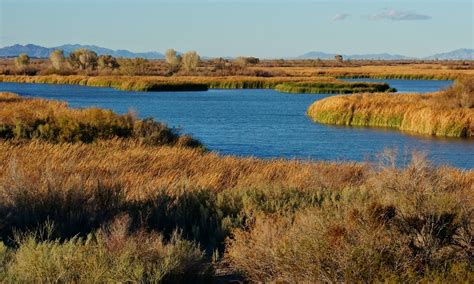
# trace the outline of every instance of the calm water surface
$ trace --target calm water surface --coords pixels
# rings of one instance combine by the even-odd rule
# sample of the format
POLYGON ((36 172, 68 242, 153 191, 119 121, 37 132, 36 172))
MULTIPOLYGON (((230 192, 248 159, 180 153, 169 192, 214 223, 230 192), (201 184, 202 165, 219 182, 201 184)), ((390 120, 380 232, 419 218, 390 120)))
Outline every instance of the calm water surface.
MULTIPOLYGON (((98 88, 68 85, 0 83, 0 90, 14 92, 25 96, 46 98, 67 101, 72 107, 85 107, 94 106, 111 109, 122 114, 133 108, 140 117, 153 117, 157 120, 166 122, 170 126, 179 127, 183 133, 188 133, 198 138, 210 149, 223 154, 268 158, 277 157, 326 160, 343 160, 362 161, 374 158, 376 154, 388 148, 398 150, 401 156, 416 150, 425 152, 431 160, 438 164, 446 164, 469 169, 474 168, 474 139, 451 139, 412 135, 393 130, 371 128, 339 127, 312 123, 305 115, 306 110, 310 104, 329 95, 296 94, 285 94, 270 90, 210 90, 206 92, 154 93, 150 92, 128 92, 105 88, 98 88)), ((403 92, 429 92, 438 90, 449 85, 451 81, 397 80, 381 80, 403 92)))

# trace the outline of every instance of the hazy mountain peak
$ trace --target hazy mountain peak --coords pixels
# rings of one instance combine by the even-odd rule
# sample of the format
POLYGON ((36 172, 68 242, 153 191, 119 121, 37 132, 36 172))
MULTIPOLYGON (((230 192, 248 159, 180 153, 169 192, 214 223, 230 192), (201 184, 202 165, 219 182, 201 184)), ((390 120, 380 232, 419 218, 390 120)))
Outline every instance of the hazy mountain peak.
POLYGON ((22 53, 27 53, 30 57, 45 58, 49 57, 50 53, 56 49, 60 49, 64 51, 66 55, 75 50, 81 48, 86 48, 95 51, 98 55, 107 54, 117 57, 131 58, 140 57, 151 59, 160 59, 164 58, 163 54, 158 52, 133 52, 126 50, 114 50, 93 45, 71 44, 65 44, 60 46, 48 48, 32 44, 20 45, 19 43, 14 45, 0 48, 0 57, 12 57, 17 56, 22 53))

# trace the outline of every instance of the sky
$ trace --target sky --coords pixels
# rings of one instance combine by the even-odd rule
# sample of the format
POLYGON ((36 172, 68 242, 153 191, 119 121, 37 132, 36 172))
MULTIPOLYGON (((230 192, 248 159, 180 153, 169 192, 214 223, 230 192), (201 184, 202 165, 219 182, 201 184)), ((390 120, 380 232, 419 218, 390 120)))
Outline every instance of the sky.
POLYGON ((333 0, 329 1, 309 0, 173 0, 129 0, 0 0, 0 47, 16 44, 32 43, 48 47, 52 47, 68 43, 91 44, 114 49, 126 49, 137 52, 148 51, 164 51, 170 47, 180 51, 195 50, 203 56, 255 56, 265 58, 276 58, 297 56, 310 51, 347 54, 389 53, 420 57, 461 48, 474 48, 474 9, 472 0, 405 0, 401 1, 373 0, 333 0))

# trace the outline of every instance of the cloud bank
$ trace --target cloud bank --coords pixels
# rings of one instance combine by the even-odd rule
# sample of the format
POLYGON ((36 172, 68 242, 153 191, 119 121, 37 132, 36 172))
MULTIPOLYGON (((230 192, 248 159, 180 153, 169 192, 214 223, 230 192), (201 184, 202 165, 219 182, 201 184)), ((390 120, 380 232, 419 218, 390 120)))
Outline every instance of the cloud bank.
POLYGON ((350 17, 350 14, 344 13, 339 13, 335 15, 332 19, 332 21, 339 21, 344 20, 349 17, 350 17))
POLYGON ((384 10, 374 14, 368 16, 367 18, 371 20, 382 20, 403 21, 425 20, 429 20, 433 17, 427 15, 419 14, 413 12, 400 10, 395 10, 391 9, 393 10, 384 10))

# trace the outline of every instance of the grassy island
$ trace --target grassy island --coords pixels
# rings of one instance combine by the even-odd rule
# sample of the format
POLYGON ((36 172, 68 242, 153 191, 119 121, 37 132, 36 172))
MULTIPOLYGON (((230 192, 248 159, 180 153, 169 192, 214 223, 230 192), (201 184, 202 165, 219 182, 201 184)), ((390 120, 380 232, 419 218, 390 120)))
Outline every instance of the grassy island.
POLYGON ((90 143, 106 139, 135 139, 151 145, 175 145, 201 147, 200 142, 186 135, 181 135, 174 129, 169 128, 165 124, 157 122, 152 119, 141 120, 136 118, 134 114, 118 115, 111 111, 96 108, 78 109, 70 109, 66 103, 41 99, 27 99, 11 93, 0 93, 0 139, 13 140, 42 140, 54 143, 75 142, 90 143))
POLYGON ((396 90, 392 88, 386 83, 368 83, 362 82, 352 83, 336 80, 333 82, 317 82, 295 83, 283 83, 276 86, 275 90, 282 92, 291 93, 302 93, 325 94, 340 94, 361 93, 368 92, 366 93, 379 92, 395 92, 396 90))
POLYGON ((41 279, 47 282, 76 283, 109 282, 261 281, 270 282, 375 282, 385 279, 395 282, 473 282, 472 249, 474 210, 473 196, 474 172, 434 166, 422 157, 414 155, 412 161, 396 168, 394 156, 389 153, 381 155, 380 164, 306 161, 275 159, 269 160, 223 156, 203 150, 196 141, 176 133, 158 122, 136 119, 132 114, 120 115, 102 109, 69 109, 65 103, 24 98, 11 94, 1 94, 0 99, 0 247, 0 282, 34 282, 41 279))
POLYGON ((429 94, 362 94, 346 96, 335 96, 318 101, 311 105, 307 112, 308 116, 316 122, 322 123, 353 126, 365 126, 386 127, 430 135, 456 137, 474 137, 474 77, 466 77, 455 82, 455 84, 446 90, 429 94))

